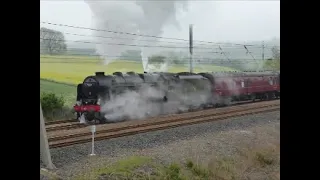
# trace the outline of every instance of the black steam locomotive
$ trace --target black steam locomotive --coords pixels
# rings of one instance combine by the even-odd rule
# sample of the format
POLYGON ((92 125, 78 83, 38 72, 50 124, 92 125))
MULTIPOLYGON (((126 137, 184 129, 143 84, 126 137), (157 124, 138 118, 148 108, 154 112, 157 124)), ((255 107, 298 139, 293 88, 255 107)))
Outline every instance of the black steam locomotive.
POLYGON ((131 118, 138 118, 166 113, 170 111, 175 111, 180 107, 189 108, 192 106, 200 106, 210 104, 212 99, 212 82, 207 78, 201 75, 186 72, 178 73, 143 73, 139 74, 134 72, 123 73, 119 72, 115 72, 111 75, 107 75, 103 72, 96 72, 94 76, 89 76, 84 79, 83 83, 77 85, 77 91, 76 104, 74 107, 78 119, 83 122, 97 122, 102 123, 111 122, 115 120, 131 118))

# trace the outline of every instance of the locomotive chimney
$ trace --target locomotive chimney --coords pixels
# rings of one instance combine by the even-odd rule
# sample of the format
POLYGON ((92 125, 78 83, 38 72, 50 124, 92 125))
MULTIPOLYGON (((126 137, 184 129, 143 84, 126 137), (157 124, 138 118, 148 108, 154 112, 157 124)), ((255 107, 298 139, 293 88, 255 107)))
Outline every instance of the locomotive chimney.
POLYGON ((95 75, 98 76, 105 76, 105 73, 103 72, 95 72, 95 75))

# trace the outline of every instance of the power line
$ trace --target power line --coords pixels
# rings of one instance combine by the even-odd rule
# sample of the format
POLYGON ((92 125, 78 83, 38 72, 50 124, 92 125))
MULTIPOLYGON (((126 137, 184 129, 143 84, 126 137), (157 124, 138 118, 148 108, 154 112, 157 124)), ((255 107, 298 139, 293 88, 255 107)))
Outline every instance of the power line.
MULTIPOLYGON (((84 49, 79 47, 71 48, 69 45, 66 51, 65 49, 63 52, 68 54, 71 55, 79 55, 83 56, 84 55, 95 56, 99 57, 100 56, 110 56, 110 54, 104 54, 98 53, 95 51, 93 52, 94 49, 93 48, 89 50, 90 49, 84 49), (83 53, 77 54, 71 54, 66 52, 72 52, 76 51, 80 52, 81 49, 84 52, 92 52, 88 54, 83 53)), ((234 53, 238 55, 239 55, 240 52, 233 52, 221 51, 221 46, 220 49, 221 52, 213 51, 196 51, 196 56, 197 54, 200 58, 205 59, 206 56, 209 56, 209 54, 221 54, 225 56, 227 55, 225 54, 229 54, 229 55, 234 53)), ((97 44, 96 42, 80 41, 72 41, 75 42, 86 43, 97 44)), ((47 50, 49 49, 45 46, 40 45, 40 50, 47 50), (44 48, 41 48, 42 47, 44 48)), ((141 47, 140 45, 118 44, 116 45, 123 45, 132 46, 141 47)), ((144 47, 161 47, 165 48, 166 46, 152 46, 144 45, 144 47)), ((186 52, 182 51, 175 51, 176 55, 183 53, 187 53, 186 52)), ((251 57, 252 55, 253 57, 252 52, 250 52, 247 47, 247 49, 245 48, 247 52, 246 54, 250 53, 251 57)), ((166 47, 168 48, 186 48, 188 47, 166 47)), ((206 48, 204 49, 209 49, 211 50, 213 48, 206 48)), ((253 53, 256 55, 257 53, 258 52, 253 53)), ((57 40, 60 41, 65 41, 63 40, 57 40)), ((49 39, 44 39, 47 40, 51 40, 49 39)), ((166 55, 169 56, 170 56, 170 54, 166 55)), ((255 59, 254 56, 253 59, 255 59)), ((44 38, 39 38, 42 39, 44 38)), ((199 49, 201 48, 196 48, 199 49)), ((166 51, 161 51, 164 52, 166 51)), ((110 42, 109 44, 111 44, 110 42)))
MULTIPOLYGON (((93 54, 77 53, 67 53, 71 51, 64 51, 64 53, 68 56, 74 56, 95 57, 107 56, 108 57, 120 57, 137 58, 141 58, 141 56, 125 56, 119 55, 113 56, 115 55, 101 54, 93 54)), ((212 58, 207 58, 203 56, 194 56, 194 57, 202 59, 210 59, 212 58)), ((171 57, 173 56, 167 55, 167 56, 163 54, 161 54, 159 55, 162 56, 167 57, 171 57)), ((221 52, 208 52, 210 53, 221 54, 221 52)), ((181 56, 178 58, 183 59, 185 58, 188 59, 188 57, 181 57, 181 56)), ((49 55, 44 53, 43 53, 39 53, 43 55, 49 55)), ((155 55, 152 56, 158 56, 159 54, 155 54, 155 55)), ((46 49, 41 49, 40 47, 40 50, 48 50, 46 49)), ((186 54, 183 56, 187 56, 187 52, 186 54)), ((175 57, 179 55, 176 55, 178 54, 174 55, 175 57)), ((63 54, 62 55, 63 57, 63 54)))
MULTIPOLYGON (((54 40, 56 41, 60 41, 75 42, 80 43, 93 44, 97 44, 114 45, 124 46, 139 47, 148 47, 165 48, 190 48, 186 46, 184 47, 167 46, 158 46, 142 45, 133 44, 117 43, 111 43, 95 42, 86 41, 70 40, 54 40)), ((45 40, 49 40, 51 39, 47 39, 41 38, 40 39, 45 40)), ((208 49, 213 49, 211 48, 205 48, 208 49)))
POLYGON ((251 57, 255 60, 254 56, 252 54, 248 49, 245 44, 244 47, 246 49, 246 53, 249 54, 250 54, 251 57))
MULTIPOLYGON (((68 49, 64 51, 63 52, 63 53, 69 56, 83 56, 94 57, 98 57, 105 56, 111 58, 123 57, 134 58, 141 58, 141 56, 126 56, 116 55, 116 56, 108 54, 99 54, 95 52, 89 53, 86 52, 82 53, 71 53, 75 51, 68 49)), ((210 58, 205 57, 210 55, 208 54, 221 54, 225 56, 225 54, 228 52, 219 52, 213 51, 211 52, 203 52, 201 53, 206 53, 206 55, 197 55, 197 52, 196 55, 193 57, 197 58, 202 59, 212 59, 210 58)), ((161 54, 161 56, 168 57, 173 57, 169 55, 171 54, 161 54)), ((46 48, 40 48, 40 52, 42 50, 49 50, 46 48)), ((184 56, 187 56, 187 52, 186 51, 184 56)), ((178 53, 173 56, 178 56, 179 51, 178 53)), ((188 59, 188 57, 183 57, 182 59, 184 58, 188 59)), ((181 58, 181 54, 179 58, 181 59, 181 58)), ((156 54, 154 55, 158 55, 160 54, 156 54)), ((231 57, 231 59, 229 58, 231 61, 232 59, 231 57)), ((45 53, 40 53, 43 54, 45 53)))
MULTIPOLYGON (((135 41, 155 42, 161 43, 178 44, 188 44, 188 42, 182 42, 166 41, 148 40, 144 39, 140 39, 128 38, 121 37, 103 36, 91 35, 81 34, 65 32, 62 32, 65 34, 77 36, 86 37, 104 38, 105 39, 123 39, 135 41)), ((236 48, 243 48, 242 45, 236 47, 231 44, 231 45, 227 43, 224 46, 225 48, 227 44, 229 47, 236 48)), ((208 46, 211 44, 207 44, 197 43, 197 45, 201 45, 208 46)), ((251 48, 261 48, 263 47, 256 45, 258 46, 251 46, 251 48)), ((42 31, 46 32, 50 32, 51 31, 41 30, 42 31)), ((222 46, 220 45, 215 45, 218 46, 222 46)))
MULTIPOLYGON (((154 40, 138 39, 129 38, 119 37, 104 36, 90 35, 82 34, 72 33, 64 32, 64 34, 79 36, 86 37, 95 37, 99 38, 112 39, 124 39, 138 41, 154 42, 164 42, 168 43, 183 44, 187 44, 187 42, 183 43, 185 42, 181 42, 165 41, 158 41, 154 40)), ((42 31, 49 32, 51 31, 42 30, 42 31)))
MULTIPOLYGON (((122 60, 126 59, 127 60, 141 60, 142 57, 140 56, 134 56, 118 55, 98 54, 94 54, 76 53, 67 53, 58 55, 60 54, 53 56, 49 55, 49 57, 49 58, 56 59, 62 59, 60 58, 67 59, 78 59, 85 60, 85 58, 91 58, 87 60, 89 61, 93 59, 100 60, 105 57, 106 58, 112 58, 117 60, 121 59, 122 60), (66 57, 66 56, 70 56, 71 57, 66 57), (71 56, 76 56, 76 58, 74 57, 71 56)), ((176 61, 187 60, 188 58, 188 56, 187 55, 183 56, 173 56, 160 54, 160 56, 161 56, 165 57, 167 60, 176 61)), ((199 56, 194 56, 195 60, 199 60, 203 61, 208 60, 215 60, 219 59, 222 60, 227 61, 227 60, 223 58, 219 58, 219 56, 217 56, 213 58, 211 58, 207 56, 201 56, 197 55, 199 56)), ((250 62, 247 60, 254 61, 261 61, 260 59, 256 60, 249 59, 245 58, 229 58, 228 62, 235 61, 243 61, 250 62)), ((40 53, 40 56, 43 55, 41 58, 44 56, 48 56, 48 54, 46 53, 40 53)), ((216 52, 214 53, 220 54, 220 52, 216 52)), ((155 56, 159 56, 158 54, 153 55, 155 56)), ((44 57, 44 58, 48 58, 48 57, 44 57)))
MULTIPOLYGON (((257 64, 261 62, 262 61, 245 60, 235 60, 239 62, 231 61, 219 60, 211 59, 211 61, 208 61, 210 60, 205 61, 202 59, 194 59, 195 64, 205 65, 208 64, 227 64, 231 65, 238 64, 257 64)), ((49 57, 43 56, 39 58, 42 59, 40 58, 47 59, 52 59, 69 60, 84 60, 84 58, 70 57, 49 57)), ((89 61, 91 60, 89 59, 85 62, 73 61, 68 61, 60 62, 55 60, 42 62, 40 63, 76 63, 94 63, 89 61)), ((165 59, 175 63, 171 63, 173 64, 182 65, 187 65, 189 64, 186 60, 185 62, 181 61, 175 61, 175 59, 165 59)), ((132 59, 123 59, 122 57, 121 61, 130 61, 134 63, 141 63, 141 61, 132 61, 132 59)), ((121 58, 120 56, 117 58, 121 58)), ((115 61, 117 60, 112 60, 115 61)))
MULTIPOLYGON (((113 33, 130 35, 144 37, 156 38, 161 39, 167 39, 171 40, 184 41, 188 42, 190 40, 186 39, 177 38, 165 37, 151 35, 147 35, 134 33, 130 33, 126 32, 116 31, 101 29, 91 28, 79 26, 68 25, 64 24, 60 24, 48 22, 40 21, 40 23, 52 25, 56 26, 60 26, 72 28, 89 30, 96 31, 113 33)), ((259 46, 261 45, 248 44, 230 43, 219 43, 210 41, 194 40, 194 42, 198 42, 205 43, 221 45, 225 44, 232 45, 244 46, 245 44, 248 48, 248 46, 259 46)))
MULTIPOLYGON (((70 52, 79 51, 81 50, 83 52, 90 52, 94 51, 96 54, 96 49, 90 48, 71 47, 68 46, 66 50, 60 49, 58 47, 56 48, 52 48, 53 50, 58 49, 56 50, 60 50, 64 52, 70 52)), ((197 52, 196 50, 196 53, 206 53, 210 54, 214 53, 215 54, 221 54, 221 52, 215 51, 201 51, 197 52)), ((159 52, 182 53, 187 53, 187 51, 172 51, 160 50, 159 52)), ((49 50, 49 48, 45 46, 40 46, 40 50, 49 50)), ((175 47, 170 47, 164 46, 162 47, 171 48, 177 48, 175 47)), ((141 47, 138 45, 136 45, 132 44, 132 46, 141 47)), ((138 50, 130 49, 133 51, 140 51, 138 50)), ((184 47, 176 47, 179 48, 186 48, 184 47)), ((143 47, 148 47, 150 46, 141 46, 143 47)), ((123 45, 121 44, 120 44, 118 45, 123 45)), ((128 44, 129 46, 131 45, 129 44, 128 44)), ((153 46, 152 46, 151 47, 155 47, 153 46)), ((125 45, 127 45, 126 43, 125 45)))
MULTIPOLYGON (((125 46, 136 47, 140 47, 151 48, 149 47, 158 48, 172 48, 176 49, 181 48, 185 49, 190 47, 185 46, 185 47, 170 46, 156 45, 148 45, 119 43, 98 42, 83 41, 75 40, 66 40, 63 39, 55 41, 66 41, 79 43, 100 44, 112 45, 125 46)), ((166 39, 170 39, 184 41, 188 41, 190 40, 175 38, 170 38, 155 36, 138 34, 134 33, 119 32, 115 31, 105 30, 90 28, 75 26, 61 24, 57 24, 44 22, 39 22, 53 25, 70 27, 74 28, 87 29, 91 30, 108 32, 115 33, 133 35, 147 37, 159 38, 166 39)), ((208 41, 203 41, 195 40, 198 42, 210 43, 217 44, 239 45, 240 45, 245 48, 246 52, 251 55, 251 57, 255 60, 254 56, 252 54, 247 47, 248 46, 253 47, 258 45, 254 45, 246 44, 248 45, 243 44, 227 43, 216 43, 208 41)), ((206 47, 200 47, 196 46, 195 49, 208 49, 213 50, 214 48, 213 47, 209 47, 205 48, 206 47)), ((98 36, 101 38, 107 38, 112 39, 113 37, 98 36)), ((52 40, 50 39, 41 38, 39 39, 46 40, 52 40)), ((226 54, 224 51, 223 53, 226 58, 226 54)), ((147 41, 152 42, 152 40, 144 40, 147 41)), ((176 42, 167 42, 170 43, 178 43, 176 42)), ((207 52, 210 53, 218 53, 216 52, 207 52)), ((197 52, 200 53, 207 53, 205 52, 197 52)), ((260 46, 259 46, 259 48, 265 48, 260 46)), ((79 35, 81 34, 72 34, 75 35, 79 35)), ((130 38, 121 38, 124 39, 128 39, 130 38)), ((89 36, 87 35, 81 35, 83 36, 89 36)), ((129 39, 131 40, 135 40, 137 39, 129 39)), ((208 44, 204 44, 208 46, 210 45, 208 44)), ((221 46, 219 46, 219 47, 221 51, 221 46)), ((202 61, 205 58, 201 58, 202 61)), ((120 38, 118 37, 118 39, 122 39, 120 38)), ((68 33, 71 34, 73 33, 68 33)))
POLYGON ((124 34, 137 36, 146 37, 156 38, 167 39, 174 40, 187 41, 189 41, 185 39, 173 38, 163 37, 150 35, 146 35, 134 33, 123 32, 117 31, 107 30, 91 28, 79 26, 68 25, 64 24, 59 24, 55 23, 47 22, 40 21, 40 23, 52 25, 59 26, 69 27, 70 28, 83 29, 97 31, 107 32, 111 33, 124 34))
MULTIPOLYGON (((73 40, 57 39, 53 41, 70 42, 80 43, 91 44, 102 44, 109 45, 126 46, 135 47, 139 47, 160 48, 176 48, 187 49, 190 47, 186 46, 184 47, 172 46, 164 46, 160 45, 156 46, 148 45, 128 44, 122 43, 115 43, 99 42, 85 41, 73 40)), ((212 50, 214 48, 210 47, 196 47, 198 46, 192 48, 197 49, 208 49, 212 50)), ((41 38, 40 36, 40 40, 53 40, 49 38, 41 38)))
MULTIPOLYGON (((75 54, 68 54, 65 56, 80 56, 82 55, 84 57, 76 57, 78 58, 72 57, 66 57, 62 55, 62 57, 56 56, 47 56, 47 54, 41 53, 40 52, 40 56, 43 55, 43 56, 39 58, 43 58, 60 59, 66 59, 64 60, 71 59, 78 59, 85 60, 85 58, 92 58, 96 57, 98 59, 102 59, 100 58, 101 56, 99 55, 93 55, 75 54)), ((128 60, 137 59, 141 60, 141 56, 105 56, 108 58, 121 58, 121 60, 125 60, 122 58, 132 58, 130 59, 125 59, 128 60)), ((165 57, 166 59, 171 60, 187 60, 190 58, 186 57, 180 57, 176 59, 172 57, 165 57)), ((195 57, 198 58, 194 60, 202 60, 200 61, 207 60, 216 60, 212 58, 204 58, 197 56, 195 57)), ((238 61, 248 61, 246 60, 254 61, 251 59, 230 59, 231 62, 231 60, 238 61)), ((88 61, 92 60, 93 59, 88 59, 88 61)))
MULTIPOLYGON (((141 60, 141 56, 126 56, 116 55, 116 56, 105 54, 92 54, 76 53, 78 54, 72 53, 66 53, 67 56, 76 56, 93 57, 98 57, 105 56, 109 58, 125 57, 130 58, 140 58, 141 60)), ((202 59, 209 59, 211 58, 207 58, 199 56, 194 56, 202 59)), ((187 58, 186 59, 188 58, 186 57, 182 57, 184 58, 178 57, 181 59, 187 58)), ((220 54, 220 52, 213 52, 211 53, 216 53, 220 54)), ((44 53, 40 53, 41 56, 41 54, 44 55, 48 55, 44 53)), ((167 57, 166 56, 162 54, 161 56, 167 57)), ((155 56, 158 56, 158 54, 155 54, 155 56)), ((47 50, 45 49, 39 49, 42 50, 47 50)), ((66 51, 64 52, 69 52, 67 51, 66 51)), ((169 56, 170 58, 170 55, 169 56)))

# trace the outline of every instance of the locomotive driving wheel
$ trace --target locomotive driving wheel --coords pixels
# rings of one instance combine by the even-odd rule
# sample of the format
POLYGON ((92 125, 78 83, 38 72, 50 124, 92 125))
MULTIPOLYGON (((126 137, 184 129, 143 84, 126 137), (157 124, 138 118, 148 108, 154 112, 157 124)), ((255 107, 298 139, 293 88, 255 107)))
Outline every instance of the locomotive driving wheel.
POLYGON ((266 101, 271 100, 274 98, 274 93, 270 92, 269 92, 265 94, 265 100, 268 100, 266 101))
POLYGON ((254 103, 256 99, 256 94, 252 94, 251 97, 251 99, 254 103))
POLYGON ((268 95, 268 100, 273 100, 275 96, 275 94, 273 92, 269 92, 268 95))

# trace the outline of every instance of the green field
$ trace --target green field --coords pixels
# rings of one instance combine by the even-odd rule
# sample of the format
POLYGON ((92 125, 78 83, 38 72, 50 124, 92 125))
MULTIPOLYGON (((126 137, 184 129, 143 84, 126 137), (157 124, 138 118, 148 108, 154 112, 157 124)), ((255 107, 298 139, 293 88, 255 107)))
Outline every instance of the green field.
POLYGON ((72 85, 55 82, 47 80, 41 79, 40 80, 40 92, 51 92, 56 94, 60 96, 62 95, 65 99, 66 101, 66 105, 70 105, 74 103, 75 102, 76 90, 76 86, 72 85))
MULTIPOLYGON (((76 84, 81 83, 85 77, 89 75, 93 75, 97 71, 105 71, 107 75, 117 71, 123 72, 134 71, 142 74, 143 70, 142 63, 138 62, 128 61, 117 61, 113 62, 108 65, 103 65, 101 60, 96 57, 74 56, 40 56, 40 92, 50 92, 54 93, 58 95, 62 95, 66 100, 66 105, 68 106, 72 105, 75 101, 76 91, 76 84)), ((195 67, 194 72, 213 71, 233 71, 235 70, 228 67, 222 67, 216 66, 206 65, 202 67, 195 67)), ((178 66, 177 65, 169 68, 169 72, 179 72, 188 71, 188 67, 178 66)))
MULTIPOLYGON (((142 74, 143 70, 142 63, 138 62, 126 61, 117 61, 113 62, 108 65, 103 65, 101 60, 96 57, 74 56, 40 56, 40 78, 46 79, 53 80, 57 82, 62 82, 66 83, 75 84, 82 82, 84 78, 89 75, 93 75, 97 71, 105 71, 107 75, 117 71, 123 72, 134 71, 142 74)), ((235 71, 235 69, 230 68, 226 67, 207 65, 201 66, 195 66, 194 70, 195 72, 212 71, 235 71)), ((176 65, 169 67, 169 72, 181 72, 188 71, 188 67, 185 67, 176 65)))

